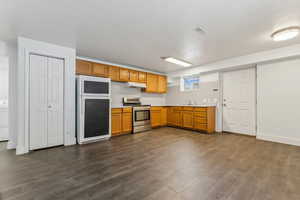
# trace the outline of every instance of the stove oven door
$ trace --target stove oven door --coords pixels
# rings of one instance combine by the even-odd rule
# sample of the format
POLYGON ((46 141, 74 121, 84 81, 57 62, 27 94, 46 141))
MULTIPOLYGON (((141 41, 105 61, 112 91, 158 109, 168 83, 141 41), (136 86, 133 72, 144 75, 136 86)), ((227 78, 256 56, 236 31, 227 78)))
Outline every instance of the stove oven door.
POLYGON ((141 108, 143 107, 139 108, 137 107, 133 109, 133 126, 138 126, 149 125, 151 123, 150 118, 150 108, 141 108))

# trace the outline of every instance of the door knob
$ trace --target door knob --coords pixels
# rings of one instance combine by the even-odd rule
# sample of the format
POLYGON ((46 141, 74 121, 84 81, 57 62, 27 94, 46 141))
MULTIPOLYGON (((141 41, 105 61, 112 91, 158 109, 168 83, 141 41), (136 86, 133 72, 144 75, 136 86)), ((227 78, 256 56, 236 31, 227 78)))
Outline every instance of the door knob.
POLYGON ((223 104, 224 107, 226 107, 226 104, 223 104))
POLYGON ((52 106, 50 105, 48 105, 48 108, 52 108, 52 106))

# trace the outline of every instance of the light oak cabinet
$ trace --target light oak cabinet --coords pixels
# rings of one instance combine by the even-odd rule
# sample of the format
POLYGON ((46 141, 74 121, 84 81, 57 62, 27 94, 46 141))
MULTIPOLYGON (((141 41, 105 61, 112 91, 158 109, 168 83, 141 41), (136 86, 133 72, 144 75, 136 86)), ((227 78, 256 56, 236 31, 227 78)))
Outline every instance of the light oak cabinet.
POLYGON ((112 111, 111 121, 112 127, 112 136, 116 136, 131 133, 132 131, 132 109, 130 108, 113 108, 112 111))
POLYGON ((120 81, 120 68, 118 67, 110 66, 108 72, 109 70, 109 79, 110 77, 112 81, 120 81))
POLYGON ((125 82, 131 82, 146 83, 146 89, 143 89, 144 92, 153 93, 167 93, 167 77, 162 75, 155 74, 138 71, 105 64, 98 63, 77 59, 76 62, 76 74, 80 75, 84 75, 102 77, 109 77, 112 81, 125 82))
POLYGON ((138 81, 142 83, 146 83, 146 78, 147 76, 145 72, 138 72, 138 81))
POLYGON ((113 108, 111 114, 112 112, 111 117, 111 132, 112 136, 120 135, 122 132, 122 109, 120 108, 113 108))
POLYGON ((91 62, 80 60, 76 60, 76 74, 81 75, 92 75, 93 66, 91 62))
POLYGON ((121 68, 120 69, 120 79, 118 80, 122 81, 127 82, 130 80, 130 74, 129 69, 121 68))
POLYGON ((182 111, 182 126, 185 128, 190 128, 190 129, 194 128, 193 123, 194 125, 193 111, 182 111))
POLYGON ((163 126, 166 126, 167 124, 167 108, 166 107, 162 107, 161 110, 161 124, 159 125, 163 126))
POLYGON ((167 91, 167 80, 166 76, 158 76, 158 92, 161 93, 166 93, 167 91))
POLYGON ((147 81, 146 92, 153 93, 159 92, 158 91, 158 75, 147 73, 147 81))
POLYGON ((208 133, 212 133, 215 132, 215 107, 197 107, 185 106, 183 107, 168 107, 168 111, 167 122, 168 126, 173 126, 175 127, 191 129, 199 131, 204 131, 208 133))
POLYGON ((166 93, 167 91, 167 77, 165 76, 159 75, 148 73, 147 74, 147 87, 145 91, 151 93, 166 93))
POLYGON ((108 77, 109 74, 107 73, 109 73, 108 69, 109 70, 107 65, 97 63, 93 63, 93 66, 92 75, 102 77, 108 77))
POLYGON ((139 72, 138 71, 130 70, 129 74, 130 82, 139 82, 139 72))
POLYGON ((161 126, 161 111, 159 110, 151 110, 151 126, 153 127, 157 127, 161 126))
POLYGON ((132 131, 132 113, 123 113, 122 116, 122 132, 124 133, 128 133, 132 131))
POLYGON ((155 107, 151 107, 151 124, 153 128, 162 126, 166 126, 167 124, 167 109, 166 107, 154 106, 155 107))

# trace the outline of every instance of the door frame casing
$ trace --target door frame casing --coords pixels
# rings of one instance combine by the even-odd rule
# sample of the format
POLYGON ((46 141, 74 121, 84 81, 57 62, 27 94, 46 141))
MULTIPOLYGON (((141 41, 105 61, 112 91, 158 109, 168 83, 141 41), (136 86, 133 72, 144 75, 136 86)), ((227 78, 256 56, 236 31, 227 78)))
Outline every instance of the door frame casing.
POLYGON ((64 60, 64 129, 64 146, 76 144, 75 133, 75 67, 76 53, 75 49, 64 47, 30 39, 19 37, 18 40, 18 109, 18 123, 17 134, 18 132, 16 153, 17 155, 24 154, 29 152, 29 58, 30 54, 36 54, 51 57, 59 58, 64 60))
POLYGON ((224 94, 224 73, 228 72, 232 72, 236 71, 245 70, 249 69, 254 68, 255 72, 254 84, 254 100, 255 104, 254 108, 254 112, 255 120, 254 118, 255 128, 255 133, 250 135, 251 134, 235 133, 238 134, 253 136, 256 136, 257 134, 257 68, 255 64, 254 66, 252 66, 245 68, 242 69, 228 70, 221 72, 220 75, 219 79, 221 88, 220 93, 220 100, 221 116, 222 120, 221 121, 221 129, 223 133, 224 131, 224 125, 223 127, 224 121, 224 108, 223 104, 224 94))

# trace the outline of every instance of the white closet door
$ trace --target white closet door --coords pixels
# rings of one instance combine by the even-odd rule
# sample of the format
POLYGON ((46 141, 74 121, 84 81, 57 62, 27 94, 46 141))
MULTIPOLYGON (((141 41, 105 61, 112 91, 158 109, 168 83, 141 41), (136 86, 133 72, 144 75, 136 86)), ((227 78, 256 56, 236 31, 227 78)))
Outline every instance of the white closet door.
POLYGON ((230 132, 251 135, 256 135, 256 99, 256 93, 255 80, 256 82, 255 68, 248 68, 250 69, 236 70, 238 71, 224 72, 223 77, 223 130, 230 132))
POLYGON ((48 140, 47 135, 47 57, 40 56, 36 55, 30 55, 30 70, 29 75, 30 73, 29 82, 30 89, 29 96, 29 133, 30 150, 32 150, 47 147, 48 140))
POLYGON ((1 108, 0 106, 0 141, 4 141, 8 140, 8 108, 1 108))
POLYGON ((64 144, 63 135, 63 107, 64 81, 64 60, 60 59, 52 58, 48 58, 48 114, 48 147, 60 145, 64 144))

